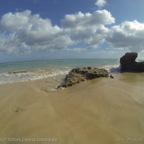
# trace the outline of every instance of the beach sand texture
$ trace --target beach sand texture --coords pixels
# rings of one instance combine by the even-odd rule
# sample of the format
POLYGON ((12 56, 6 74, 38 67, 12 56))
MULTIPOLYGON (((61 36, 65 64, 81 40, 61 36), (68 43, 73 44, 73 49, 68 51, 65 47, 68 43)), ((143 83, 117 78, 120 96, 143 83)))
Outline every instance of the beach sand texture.
POLYGON ((0 84, 0 137, 1 143, 8 144, 19 143, 21 142, 14 142, 6 140, 2 142, 2 138, 55 138, 56 141, 22 142, 24 143, 49 144, 53 143, 64 144, 116 144, 143 143, 144 141, 144 78, 144 73, 122 73, 114 75, 115 79, 105 78, 100 78, 82 83, 63 90, 45 92, 41 87, 42 80, 9 84, 0 84))

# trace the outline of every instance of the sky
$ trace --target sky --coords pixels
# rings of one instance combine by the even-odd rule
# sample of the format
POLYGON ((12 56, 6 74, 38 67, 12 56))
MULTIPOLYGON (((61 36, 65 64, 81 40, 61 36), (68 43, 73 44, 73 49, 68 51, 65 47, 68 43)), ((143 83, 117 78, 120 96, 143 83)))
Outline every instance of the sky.
POLYGON ((144 0, 0 0, 0 62, 22 61, 33 60, 59 59, 98 58, 120 58, 124 53, 132 51, 133 52, 138 52, 141 59, 144 59, 144 17, 143 15, 144 11, 143 7, 144 3, 144 0))

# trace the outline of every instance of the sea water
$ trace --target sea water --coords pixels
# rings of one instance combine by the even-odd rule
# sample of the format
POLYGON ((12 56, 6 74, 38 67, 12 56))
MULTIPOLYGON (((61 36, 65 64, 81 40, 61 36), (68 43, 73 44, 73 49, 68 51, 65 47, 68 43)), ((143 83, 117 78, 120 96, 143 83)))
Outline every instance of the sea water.
POLYGON ((118 72, 119 66, 119 60, 115 59, 69 59, 61 60, 63 59, 59 60, 49 60, 31 61, 20 62, 4 63, 0 63, 0 84, 6 83, 21 82, 33 80, 36 80, 46 78, 55 78, 55 77, 60 75, 65 76, 72 68, 81 67, 86 67, 88 66, 100 68, 104 68, 112 72, 118 72))

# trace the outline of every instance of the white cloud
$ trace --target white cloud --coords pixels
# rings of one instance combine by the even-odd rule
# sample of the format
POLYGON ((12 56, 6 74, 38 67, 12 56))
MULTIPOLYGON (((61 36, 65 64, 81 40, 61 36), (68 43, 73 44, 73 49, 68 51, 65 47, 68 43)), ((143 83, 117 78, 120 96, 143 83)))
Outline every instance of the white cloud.
POLYGON ((0 37, 1 41, 0 46, 0 52, 17 53, 24 53, 29 52, 32 50, 42 50, 59 49, 63 49, 72 44, 73 43, 69 37, 63 33, 61 28, 57 26, 52 26, 51 21, 48 19, 44 19, 39 16, 40 15, 34 14, 36 15, 31 14, 31 11, 27 11, 12 13, 8 13, 2 16, 1 20, 0 21, 0 37))
POLYGON ((104 42, 105 40, 106 35, 109 33, 109 29, 105 26, 108 25, 109 25, 115 22, 115 20, 108 11, 104 10, 97 10, 99 11, 95 11, 93 14, 89 13, 85 13, 79 12, 75 14, 67 15, 65 17, 62 21, 62 26, 65 32, 66 33, 70 36, 72 40, 78 43, 79 42, 84 42, 87 46, 87 47, 91 48, 95 48, 100 44, 104 42))
POLYGON ((85 14, 81 12, 79 12, 75 14, 66 15, 64 19, 62 21, 62 26, 65 28, 71 28, 76 27, 87 26, 92 27, 90 26, 105 25, 111 24, 115 22, 115 20, 111 15, 111 13, 106 10, 97 10, 99 11, 95 11, 93 14, 89 13, 85 13, 85 14))
MULTIPOLYGON (((92 13, 86 13, 80 12, 72 14, 65 15, 61 22, 61 26, 53 25, 50 19, 46 18, 42 18, 39 14, 32 14, 32 12, 28 10, 27 11, 11 13, 11 12, 4 14, 0 19, 0 52, 5 53, 21 54, 25 53, 29 53, 32 51, 41 51, 58 50, 62 50, 78 52, 84 52, 82 51, 88 52, 87 49, 92 48, 96 48, 105 43, 109 44, 110 48, 107 50, 96 51, 95 56, 101 55, 106 56, 109 51, 110 55, 116 55, 117 51, 119 53, 129 51, 141 52, 144 56, 144 24, 137 21, 126 21, 118 25, 110 25, 115 23, 115 19, 108 10, 98 10, 92 13), (82 48, 81 44, 85 45, 82 48)), ((97 2, 94 4, 101 8, 104 7, 107 2, 106 0, 94 0, 97 2)), ((33 0, 33 2, 41 2, 43 1, 37 0, 33 0)))
POLYGON ((97 48, 100 44, 108 43, 112 48, 116 50, 118 49, 122 51, 129 50, 138 52, 139 51, 143 51, 144 47, 144 24, 137 21, 126 21, 118 25, 110 26, 115 23, 114 17, 112 17, 111 13, 106 10, 99 10, 92 13, 84 13, 80 12, 73 14, 66 15, 61 21, 61 27, 56 25, 52 25, 51 20, 49 19, 45 19, 41 18, 39 14, 32 14, 31 11, 25 10, 27 11, 12 13, 7 13, 2 16, 0 20, 0 52, 7 53, 21 54, 25 53, 29 53, 32 51, 58 50, 62 50, 79 52, 84 51, 89 48, 97 48), (82 48, 77 45, 80 44, 86 45, 82 48), (73 46, 70 48, 71 44, 73 46))
MULTIPOLYGON (((67 50, 70 45, 75 44, 75 45, 82 42, 82 43, 86 44, 88 48, 96 48, 97 46, 105 41, 105 38, 109 32, 109 29, 105 26, 111 24, 115 22, 115 20, 108 11, 104 10, 95 11, 94 13, 84 13, 80 12, 75 14, 67 15, 65 17, 62 21, 62 27, 57 26, 53 26, 50 20, 51 19, 44 19, 39 16, 41 15, 36 14, 32 14, 31 11, 27 10, 26 11, 13 13, 8 13, 3 15, 0 21, 0 52, 14 53, 17 54, 28 53, 34 50, 54 50, 63 49, 67 50)), ((77 48, 72 50, 77 51, 77 48)))
POLYGON ((97 0, 95 4, 96 5, 101 8, 104 7, 107 2, 105 1, 107 0, 97 0))
POLYGON ((29 10, 25 11, 21 13, 17 13, 13 14, 10 12, 6 14, 3 15, 1 20, 0 23, 1 27, 5 29, 5 28, 9 30, 18 30, 23 29, 23 26, 26 26, 29 20, 29 19, 31 12, 32 11, 27 11, 29 10))
POLYGON ((132 51, 138 52, 143 50, 144 48, 144 23, 141 23, 135 20, 136 21, 130 21, 132 22, 127 21, 122 23, 123 24, 117 25, 112 27, 111 34, 111 36, 107 37, 107 40, 110 45, 115 48, 126 49, 128 49, 132 51))

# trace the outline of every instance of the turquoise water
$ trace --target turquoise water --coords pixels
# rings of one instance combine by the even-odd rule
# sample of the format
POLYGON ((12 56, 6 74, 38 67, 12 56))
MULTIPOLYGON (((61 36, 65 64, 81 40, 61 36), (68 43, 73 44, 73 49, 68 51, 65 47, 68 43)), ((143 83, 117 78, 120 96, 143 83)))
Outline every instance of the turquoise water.
POLYGON ((72 59, 70 60, 54 60, 36 61, 17 62, 9 63, 0 63, 0 84, 4 83, 19 82, 31 80, 42 79, 42 78, 53 77, 59 75, 66 75, 72 68, 77 67, 84 67, 88 66, 97 67, 101 68, 101 67, 106 69, 109 70, 113 68, 117 68, 119 65, 119 60, 113 59, 72 59))

